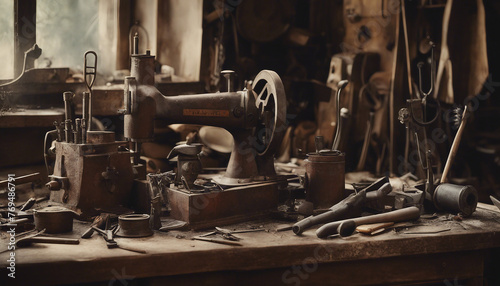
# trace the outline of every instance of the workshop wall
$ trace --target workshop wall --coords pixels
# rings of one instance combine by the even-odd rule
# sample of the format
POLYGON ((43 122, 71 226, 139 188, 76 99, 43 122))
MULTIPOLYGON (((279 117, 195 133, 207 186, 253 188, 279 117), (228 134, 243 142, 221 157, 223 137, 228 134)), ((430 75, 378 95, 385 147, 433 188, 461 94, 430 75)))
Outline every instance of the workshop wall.
MULTIPOLYGON (((337 123, 335 97, 338 82, 343 79, 351 80, 340 102, 347 128, 339 148, 346 153, 346 171, 369 171, 378 175, 389 174, 401 175, 409 171, 424 179, 425 175, 414 138, 407 143, 406 125, 398 122, 398 112, 407 106, 406 99, 417 98, 430 89, 432 78, 437 80, 431 98, 439 98, 439 116, 428 126, 433 146, 432 167, 437 177, 441 174, 454 138, 462 109, 466 103, 473 108, 456 160, 451 169, 451 179, 473 184, 487 194, 500 192, 497 176, 499 165, 498 111, 499 103, 497 94, 498 62, 498 4, 492 0, 469 0, 459 5, 457 1, 338 0, 246 1, 201 0, 197 1, 125 1, 54 1, 38 0, 36 41, 44 51, 36 63, 37 67, 69 67, 71 77, 65 79, 66 70, 57 70, 50 84, 36 90, 27 84, 12 92, 23 95, 7 100, 1 97, 2 111, 9 110, 13 105, 34 108, 61 107, 60 96, 62 87, 77 91, 82 64, 82 53, 92 48, 99 51, 98 84, 120 83, 128 73, 131 38, 137 31, 141 38, 140 52, 148 49, 157 56, 156 71, 160 74, 162 65, 180 81, 202 81, 206 91, 224 91, 226 84, 220 73, 224 69, 235 70, 237 75, 235 88, 240 89, 262 69, 276 70, 282 79, 287 93, 289 129, 279 159, 284 162, 294 158, 304 159, 306 154, 314 150, 314 136, 324 136, 327 146, 332 144, 337 123), (443 140, 432 138, 434 130, 442 131, 443 140), (419 87, 419 63, 422 63, 422 88, 419 87), (68 82, 76 84, 68 88, 68 82), (431 42, 435 45, 433 54, 431 42)), ((1 25, 0 44, 5 48, 0 60, 7 68, 1 70, 0 78, 12 77, 12 57, 4 56, 12 48, 10 24, 1 25)), ((104 126, 116 126, 121 124, 117 115, 104 113, 102 119, 113 123, 104 126)), ((12 10, 8 0, 0 0, 1 7, 12 10)), ((160 81, 172 80, 170 75, 159 75, 160 81)), ((7 17, 1 17, 2 23, 13 22, 7 17)), ((418 131, 419 138, 424 138, 423 132, 418 131)), ((43 161, 38 153, 36 161, 43 161)))

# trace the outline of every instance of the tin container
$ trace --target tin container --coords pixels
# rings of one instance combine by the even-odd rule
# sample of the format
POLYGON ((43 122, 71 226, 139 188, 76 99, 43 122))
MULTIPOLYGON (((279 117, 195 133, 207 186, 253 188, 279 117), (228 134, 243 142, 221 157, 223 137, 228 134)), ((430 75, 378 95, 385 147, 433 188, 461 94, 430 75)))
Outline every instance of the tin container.
POLYGON ((125 215, 121 215, 118 217, 119 229, 116 235, 122 237, 143 237, 150 236, 154 233, 150 227, 150 216, 147 214, 127 214, 125 215))
POLYGON ((338 152, 336 153, 322 154, 314 153, 308 154, 308 158, 305 160, 306 164, 305 184, 306 196, 306 200, 313 203, 314 208, 329 208, 340 201, 344 198, 345 170, 345 154, 338 152))
POLYGON ((73 228, 73 217, 76 215, 72 211, 66 208, 57 206, 51 206, 53 207, 48 207, 38 210, 33 210, 35 227, 37 230, 41 230, 45 229, 45 233, 54 234, 62 233, 71 232, 73 228))

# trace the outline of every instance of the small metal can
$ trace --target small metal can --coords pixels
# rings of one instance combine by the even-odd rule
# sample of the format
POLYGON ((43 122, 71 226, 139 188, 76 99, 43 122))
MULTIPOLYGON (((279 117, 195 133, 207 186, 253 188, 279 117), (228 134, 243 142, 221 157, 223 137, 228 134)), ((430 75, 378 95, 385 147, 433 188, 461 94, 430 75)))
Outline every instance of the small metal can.
POLYGON ((345 176, 345 154, 340 152, 329 152, 327 153, 314 153, 308 154, 308 158, 305 160, 306 164, 305 184, 306 196, 306 200, 313 203, 314 208, 329 208, 340 201, 344 198, 345 176))
POLYGON ((150 215, 146 214, 126 214, 124 215, 120 215, 118 218, 119 229, 116 235, 122 237, 144 237, 148 236, 153 235, 153 231, 150 227, 150 215))
POLYGON ((45 233, 54 234, 70 232, 73 230, 73 218, 76 214, 74 212, 66 208, 57 206, 53 206, 33 211, 34 217, 35 228, 38 230, 44 230, 45 228, 45 233))

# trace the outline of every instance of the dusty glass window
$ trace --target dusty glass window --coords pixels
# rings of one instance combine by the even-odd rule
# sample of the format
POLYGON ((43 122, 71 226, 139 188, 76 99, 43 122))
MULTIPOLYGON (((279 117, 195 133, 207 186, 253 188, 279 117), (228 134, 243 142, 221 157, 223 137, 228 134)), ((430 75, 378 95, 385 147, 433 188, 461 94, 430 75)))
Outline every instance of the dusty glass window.
POLYGON ((0 67, 0 79, 12 79, 14 76, 14 27, 14 6, 13 8, 14 1, 10 0, 0 0, 0 67))
MULTIPOLYGON (((96 51, 99 56, 98 75, 110 75, 115 69, 116 61, 118 0, 38 0, 36 5, 36 42, 42 50, 40 58, 35 61, 35 67, 39 68, 50 67, 68 67, 78 72, 82 71, 84 53, 89 50, 96 51)), ((14 75, 14 0, 0 0, 0 80, 12 79, 14 75)))
POLYGON ((98 44, 99 0, 37 0, 37 6, 36 24, 37 32, 37 43, 42 50, 42 54, 36 63, 36 67, 67 67, 81 69, 83 62, 83 56, 86 50, 98 50, 98 44))

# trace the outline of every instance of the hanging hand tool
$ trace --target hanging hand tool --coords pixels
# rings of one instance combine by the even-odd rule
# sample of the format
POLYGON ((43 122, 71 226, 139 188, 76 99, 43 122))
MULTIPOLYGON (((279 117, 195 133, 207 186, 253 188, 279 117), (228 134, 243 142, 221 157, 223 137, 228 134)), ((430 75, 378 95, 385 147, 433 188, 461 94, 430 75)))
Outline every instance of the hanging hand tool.
POLYGON ((341 118, 340 97, 341 93, 343 90, 347 85, 349 83, 348 80, 343 80, 338 83, 336 100, 337 116, 336 115, 337 120, 337 124, 335 138, 334 138, 331 150, 338 150, 341 136, 342 136, 341 131, 342 128, 341 123, 342 122, 341 118))

